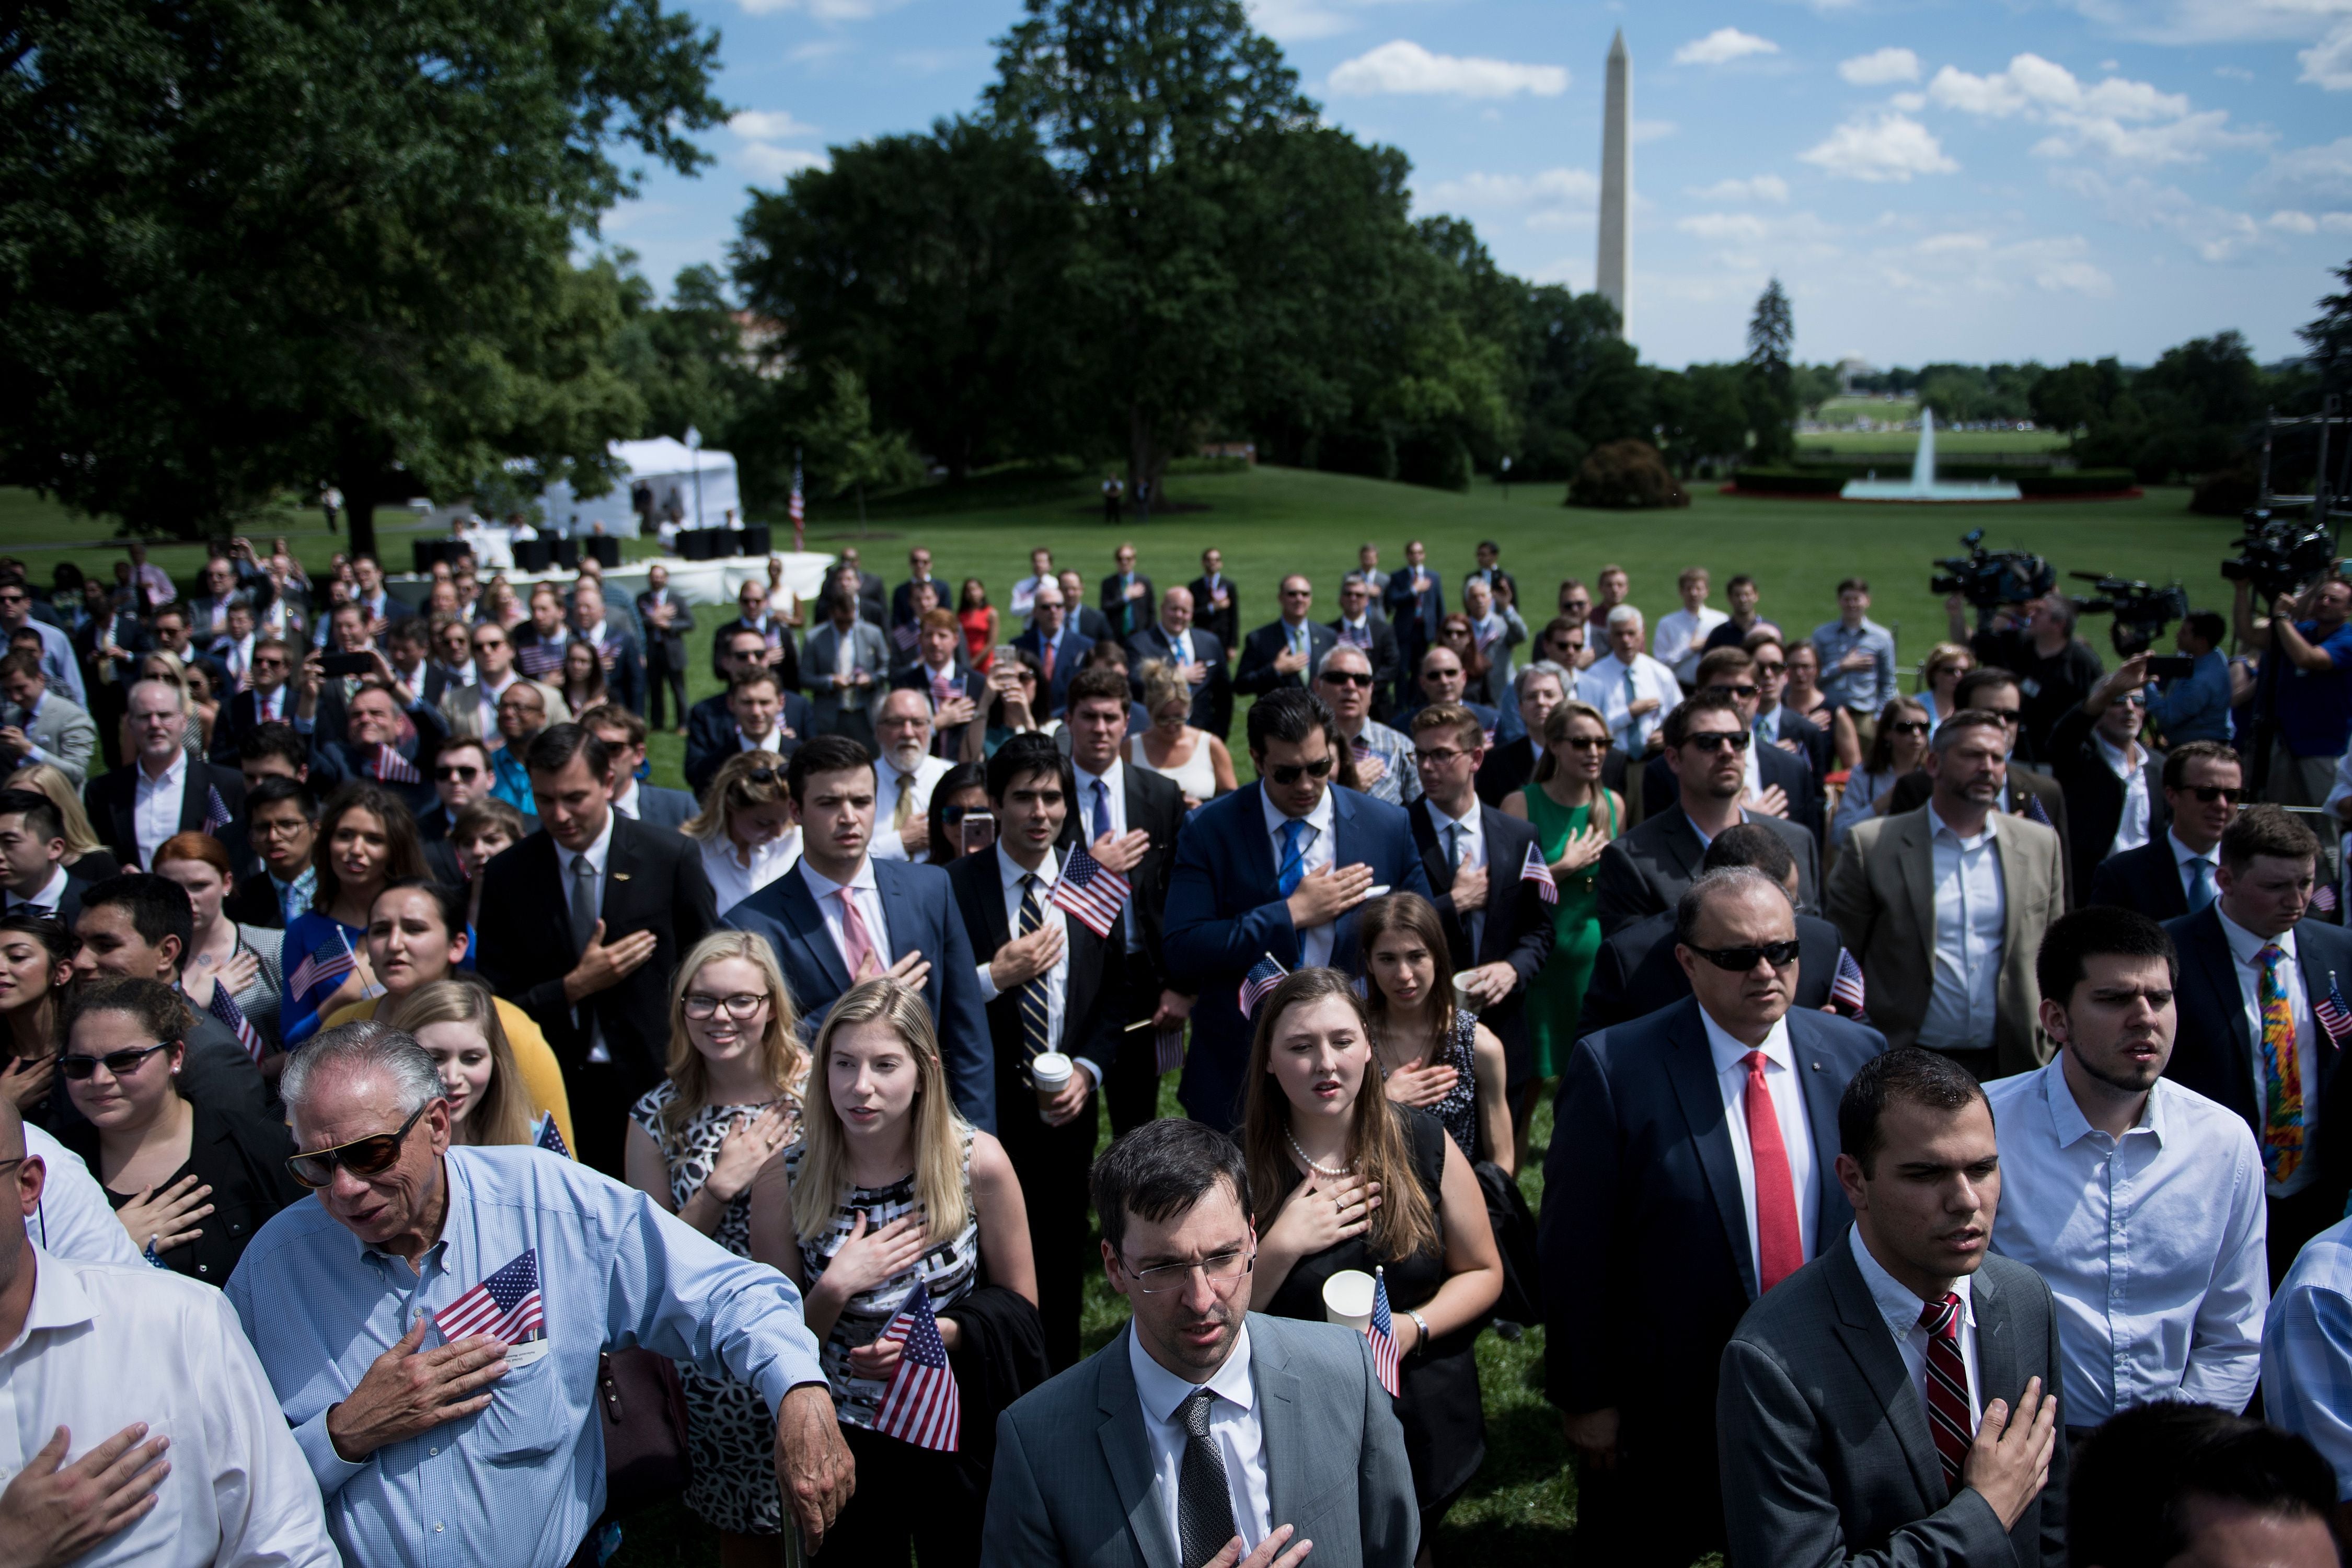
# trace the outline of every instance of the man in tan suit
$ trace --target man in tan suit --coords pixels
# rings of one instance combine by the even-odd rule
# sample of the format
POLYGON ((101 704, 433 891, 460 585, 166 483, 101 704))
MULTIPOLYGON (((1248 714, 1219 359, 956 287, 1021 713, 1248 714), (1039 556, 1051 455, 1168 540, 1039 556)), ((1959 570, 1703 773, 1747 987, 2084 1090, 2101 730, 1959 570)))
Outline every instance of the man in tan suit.
POLYGON ((2046 926, 2063 912, 2064 870, 2060 838, 2051 827, 1998 809, 2006 779, 2007 731, 1999 715, 1963 709, 1939 726, 1925 764, 1934 787, 1928 804, 1914 811, 1857 824, 1826 882, 1824 910, 1864 969, 1872 1021, 1895 1047, 1916 1045, 1938 1051, 1984 1079, 2032 1069, 2048 1060, 2050 1047, 2038 1033, 2034 961, 2046 926))

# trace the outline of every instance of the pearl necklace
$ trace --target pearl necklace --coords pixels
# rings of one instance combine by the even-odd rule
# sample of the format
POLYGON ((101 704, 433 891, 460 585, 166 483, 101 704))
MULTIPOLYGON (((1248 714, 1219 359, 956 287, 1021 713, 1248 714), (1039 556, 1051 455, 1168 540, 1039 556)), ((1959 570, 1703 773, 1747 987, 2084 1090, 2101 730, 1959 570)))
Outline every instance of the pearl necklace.
POLYGON ((1286 1129, 1286 1137, 1297 1158, 1311 1171, 1319 1175, 1335 1178, 1349 1175, 1352 1171, 1352 1161, 1335 1168, 1325 1166, 1309 1158, 1292 1132, 1286 1129))

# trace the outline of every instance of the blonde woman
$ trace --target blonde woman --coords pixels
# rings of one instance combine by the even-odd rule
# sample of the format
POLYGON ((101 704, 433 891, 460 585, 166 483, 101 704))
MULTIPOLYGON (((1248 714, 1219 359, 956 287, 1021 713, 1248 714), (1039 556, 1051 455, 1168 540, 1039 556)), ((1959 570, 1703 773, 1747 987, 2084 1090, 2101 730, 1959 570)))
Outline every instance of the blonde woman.
POLYGON ((1954 710, 1954 690, 1962 676, 1977 667, 1978 661, 1972 650, 1963 644, 1948 642, 1933 647, 1919 668, 1916 689, 1932 722, 1939 722, 1954 710))
POLYGON ((69 871, 86 881, 94 882, 121 872, 120 863, 94 832, 79 795, 63 772, 53 764, 44 763, 24 765, 7 777, 6 787, 36 790, 51 800, 58 808, 67 849, 63 863, 69 871))
POLYGON ((396 999, 387 999, 376 1016, 413 1036, 434 1059, 446 1092, 453 1143, 475 1146, 530 1144, 535 1142, 538 1120, 494 998, 481 981, 470 976, 433 981, 396 999))
POLYGON ((801 834, 792 816, 783 758, 763 750, 738 753, 722 764, 705 793, 703 809, 681 826, 681 832, 699 844, 702 867, 715 894, 715 906, 722 914, 787 871, 800 854, 801 834))
POLYGON ((1140 673, 1144 706, 1152 721, 1150 729, 1128 740, 1128 761, 1171 779, 1183 793, 1188 810, 1236 788, 1235 770, 1224 742, 1213 734, 1190 723, 1193 697, 1182 672, 1165 661, 1147 662, 1140 673))
POLYGON ((1544 723, 1540 752, 1531 781, 1503 802, 1505 814, 1533 823, 1560 895, 1554 912, 1555 945, 1551 956, 1528 987, 1527 1013, 1535 1047, 1537 1077, 1550 1078, 1563 1070, 1578 1036, 1578 1017, 1602 938, 1598 922, 1597 867, 1602 849, 1623 827, 1623 801, 1600 782, 1611 739, 1607 722, 1598 708, 1571 700, 1553 710, 1544 723))
MULTIPOLYGON (((804 1322, 822 1341, 822 1359, 861 1484, 825 1540, 845 1563, 905 1562, 911 1542, 924 1563, 976 1560, 982 1515, 956 1478, 956 1456, 921 1449, 871 1429, 901 1351, 878 1337, 920 1282, 942 1314, 973 1289, 983 1263, 989 1281, 1036 1302, 1034 1271, 1021 1188, 1000 1142, 964 1122, 950 1100, 932 1023, 919 992, 886 977, 856 984, 835 1003, 816 1039, 801 1142, 761 1168, 753 1186, 751 1257, 786 1271, 804 1291, 804 1322)), ((939 1331, 950 1352, 961 1343, 961 1324, 943 1314, 939 1331)))

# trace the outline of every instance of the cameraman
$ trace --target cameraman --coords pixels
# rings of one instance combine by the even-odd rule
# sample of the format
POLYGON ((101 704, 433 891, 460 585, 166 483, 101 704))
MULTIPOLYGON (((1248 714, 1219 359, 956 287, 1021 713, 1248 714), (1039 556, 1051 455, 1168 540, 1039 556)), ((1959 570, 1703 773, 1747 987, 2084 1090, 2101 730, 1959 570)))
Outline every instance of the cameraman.
MULTIPOLYGON (((2320 805, 2330 794, 2336 763, 2352 738, 2352 585, 2331 574, 2305 593, 2301 620, 2293 596, 2279 595, 2266 618, 2252 615, 2251 584, 2242 578, 2236 583, 2235 615, 2242 643, 2276 650, 2270 657, 2282 658, 2273 714, 2276 722, 2265 795, 2281 805, 2320 805)), ((2334 846, 2334 823, 2322 817, 2315 822, 2326 846, 2334 846)))
POLYGON ((2226 621, 2218 612, 2198 611, 2186 617, 2175 632, 2177 651, 2195 661, 2191 674, 2150 688, 2147 710, 2170 748, 2199 741, 2229 743, 2231 690, 2228 664, 2218 647, 2226 633, 2226 621))
POLYGON ((2007 668, 2017 675, 2021 697, 2021 722, 2018 751, 2024 762, 2045 772, 2049 769, 2051 733, 2060 717, 2084 700, 2102 678, 2105 667, 2097 653, 2074 635, 2076 607, 2065 593, 2053 591, 2019 605, 2000 605, 1987 627, 1970 635, 1965 624, 1966 599, 1958 594, 1947 598, 1950 641, 1967 643, 1981 665, 2007 668))

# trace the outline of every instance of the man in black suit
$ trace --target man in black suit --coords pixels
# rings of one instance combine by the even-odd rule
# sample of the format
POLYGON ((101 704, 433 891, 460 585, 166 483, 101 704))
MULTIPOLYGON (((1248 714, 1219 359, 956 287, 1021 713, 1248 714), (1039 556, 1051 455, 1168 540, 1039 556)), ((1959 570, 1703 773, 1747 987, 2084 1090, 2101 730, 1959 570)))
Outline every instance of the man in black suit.
POLYGON ((1202 551, 1202 574, 1188 584, 1194 608, 1194 621, 1218 638, 1221 646, 1230 653, 1239 644, 1238 587, 1223 572, 1222 552, 1213 547, 1202 551))
POLYGON ((2218 742, 2190 742, 2175 748, 2163 761, 2162 791, 2168 822, 2161 834, 2147 845, 2107 858, 2093 872, 2084 902, 2133 909, 2162 922, 2198 911, 2210 902, 2218 890, 2218 845, 2239 808, 2242 767, 2236 752, 2218 742))
POLYGON ((583 1162, 619 1176, 628 1109, 638 1096, 663 1080, 669 1039, 668 984, 685 952, 719 924, 713 894, 691 839, 626 819, 611 809, 607 787, 611 759, 602 741, 579 724, 551 725, 534 739, 525 760, 541 827, 485 868, 484 908, 501 914, 482 923, 477 968, 497 994, 515 1002, 539 1025, 563 1069, 583 1162))
POLYGON ((610 617, 601 582, 583 574, 570 596, 571 628, 573 640, 585 641, 596 648, 604 670, 608 697, 636 712, 645 712, 646 660, 637 641, 625 626, 610 617))
POLYGON ((2161 841, 2165 829, 2164 753, 2143 747, 2138 737, 2146 720, 2145 690, 2147 658, 2144 654, 2126 660, 2103 679, 2080 703, 2065 710, 2053 727, 2046 752, 2049 768, 2064 792, 2068 806, 2071 886, 2088 889, 2098 865, 2110 855, 2161 841))
POLYGON ((1250 633, 1244 644, 1234 684, 1235 691, 1260 697, 1279 689, 1303 689, 1338 639, 1329 626, 1311 620, 1312 587, 1307 577, 1295 574, 1285 577, 1280 584, 1281 618, 1250 633))
POLYGON ((1033 624, 1014 639, 1013 647, 1037 657, 1043 674, 1037 695, 1046 716, 1060 718, 1066 708, 1068 685, 1084 664, 1094 641, 1064 624, 1067 603, 1064 587, 1058 582, 1040 585, 1033 601, 1033 624))
POLYGON ((1817 780, 1824 779, 1835 768, 1828 730, 1782 705, 1781 698, 1786 687, 1787 655, 1780 632, 1768 625, 1759 625, 1738 645, 1751 656, 1758 695, 1754 728, 1760 741, 1804 757, 1817 780))
POLYGON ((1531 1110, 1536 1063, 1525 1006, 1527 988, 1553 952, 1558 893, 1532 825, 1478 801, 1473 784, 1486 750, 1483 725, 1460 704, 1435 704, 1422 709, 1413 721, 1412 742, 1422 799, 1407 812, 1447 940, 1453 973, 1468 989, 1481 1019, 1503 1045, 1507 1066, 1506 1090, 1517 1123, 1531 1110))
POLYGON ((433 803, 414 815, 419 838, 427 843, 446 839, 457 816, 470 804, 489 795, 497 781, 485 746, 472 736, 450 739, 437 752, 432 779, 436 797, 433 803))
POLYGON ((1375 607, 1371 589, 1360 574, 1350 573, 1341 583, 1339 593, 1340 615, 1329 625, 1338 644, 1363 648, 1371 666, 1373 692, 1370 718, 1385 724, 1393 710, 1392 697, 1403 666, 1396 630, 1375 607))
POLYGON ((1137 571, 1137 552, 1132 542, 1122 542, 1115 552, 1115 571, 1104 577, 1099 586, 1098 605, 1111 638, 1124 644, 1144 631, 1153 619, 1156 593, 1151 579, 1137 571))
POLYGON ((154 851, 167 839, 182 831, 201 831, 220 839, 240 873, 251 869, 244 817, 245 782, 238 772, 189 758, 183 743, 186 722, 180 689, 159 681, 134 683, 129 697, 129 721, 134 754, 123 766, 89 779, 82 794, 92 826, 125 869, 150 869, 154 851))
POLYGON ((223 912, 236 923, 281 931, 310 908, 318 879, 313 859, 319 804, 305 783, 286 775, 264 775, 250 784, 247 797, 249 834, 259 865, 256 872, 242 878, 223 903, 223 912))
MULTIPOLYGON (((1753 675, 1755 659, 1742 648, 1717 648, 1703 656, 1696 668, 1696 689, 1727 694, 1754 739, 1746 750, 1743 808, 1750 814, 1775 816, 1808 829, 1819 843, 1824 833, 1824 795, 1820 778, 1804 760, 1766 742, 1757 732, 1759 688, 1753 675)), ((1674 777, 1663 753, 1647 763, 1643 782, 1644 805, 1671 799, 1676 791, 1674 777)))
POLYGON ((730 679, 737 666, 735 634, 748 631, 761 637, 766 664, 776 670, 782 690, 797 691, 801 685, 797 647, 791 628, 771 612, 767 586, 756 581, 747 581, 740 587, 737 598, 739 616, 717 627, 712 642, 712 671, 722 682, 730 679))
MULTIPOLYGON (((1524 734, 1489 748, 1475 780, 1480 799, 1497 807, 1531 780, 1543 743, 1542 736, 1551 715, 1573 691, 1574 679, 1569 668, 1544 658, 1522 667, 1514 674, 1514 694, 1524 734)), ((1622 752, 1612 748, 1610 756, 1618 761, 1618 782, 1607 785, 1622 791, 1622 752)))
POLYGON ((655 729, 666 728, 665 692, 668 694, 678 718, 678 731, 683 734, 688 706, 686 679, 688 666, 686 634, 695 629, 692 605, 669 590, 667 568, 657 562, 648 568, 647 588, 635 596, 635 609, 646 634, 645 655, 647 682, 646 715, 655 729))
POLYGON ((446 670, 432 658, 430 626, 424 618, 413 616, 395 623, 381 640, 391 676, 430 707, 440 708, 448 685, 446 670))
POLYGON ((922 615, 917 627, 916 658, 891 673, 891 688, 923 691, 932 703, 933 754, 950 761, 960 756, 964 726, 978 717, 978 703, 984 679, 969 661, 960 626, 951 612, 935 608, 922 615))
POLYGON ((1128 879, 1132 894, 1108 948, 1115 981, 1107 990, 1119 1031, 1113 1058, 1102 1063, 1109 1076, 1102 1087, 1115 1137, 1155 1117, 1161 1067, 1157 1040, 1162 1031, 1183 1029, 1192 998, 1171 986, 1164 952, 1162 921, 1178 837, 1185 816, 1184 795, 1174 782, 1148 769, 1128 767, 1122 758, 1129 724, 1126 679, 1111 668, 1085 669, 1072 682, 1066 725, 1056 742, 1066 736, 1076 787, 1064 845, 1084 843, 1093 858, 1128 879), (1125 1026, 1147 1020, 1150 1026, 1129 1031, 1125 1026))
POLYGON ((257 640, 252 650, 247 688, 234 692, 222 706, 210 754, 213 761, 227 763, 236 758, 238 742, 259 723, 292 721, 296 693, 291 680, 298 665, 291 646, 283 639, 266 637, 257 640))
POLYGON ((1738 868, 1709 873, 1677 902, 1676 952, 1695 994, 1667 1010, 1586 1037, 1577 1044, 1559 1082, 1539 1228, 1549 1400, 1561 1410, 1580 1475, 1580 1561, 1680 1567, 1723 1544, 1721 1505, 1711 1470, 1718 1358, 1749 1306, 1838 1240, 1853 1214, 1833 1173, 1839 1099, 1851 1077, 1885 1048, 1875 1030, 1792 1005, 1796 917, 1782 888, 1759 871, 1738 868), (1778 1146, 1759 1157, 1759 1135, 1778 1146))
POLYGON ((67 847, 61 814, 54 802, 38 791, 27 789, 0 789, 0 889, 5 889, 6 913, 31 913, 58 920, 70 929, 80 910, 81 893, 89 884, 68 871, 63 863, 67 847))
MULTIPOLYGON (((698 773, 706 778, 738 748, 736 719, 729 704, 729 692, 724 689, 696 703, 688 716, 685 772, 690 785, 698 773)), ((722 679, 731 684, 734 679, 751 670, 775 668, 767 643, 756 627, 742 627, 719 633, 722 679)), ((814 732, 808 698, 785 686, 779 690, 779 739, 787 749, 814 732)))
POLYGON ((2341 1071, 2344 1038, 2319 1021, 2315 1009, 2332 996, 2343 999, 2352 970, 2352 932, 2306 919, 2319 841, 2300 820, 2273 805, 2245 807, 2221 837, 2217 899, 2200 911, 2165 923, 2179 954, 2176 1045, 2165 1075, 2240 1113, 2252 1130, 2267 1168, 2267 1237, 2273 1289, 2305 1241, 2342 1215, 2352 1184, 2352 1077, 2341 1071), (2274 1005, 2285 1009, 2276 1028, 2268 1020, 2274 1005))
POLYGON ((1603 850, 1598 871, 1598 916, 1604 936, 1646 916, 1670 910, 1698 873, 1707 843, 1736 822, 1759 821, 1784 840, 1800 869, 1798 909, 1810 912, 1819 908, 1819 860, 1817 842, 1809 830, 1774 816, 1751 816, 1745 809, 1745 752, 1754 742, 1730 695, 1708 691, 1685 700, 1668 714, 1663 732, 1664 752, 1676 785, 1675 794, 1649 803, 1651 814, 1634 829, 1612 840, 1603 850))
POLYGON ((1050 737, 1032 732, 1015 736, 989 761, 987 788, 1000 830, 992 848, 961 858, 948 868, 958 911, 969 936, 992 1047, 1000 1136, 1020 1182, 1027 1212, 1048 1360, 1058 1372, 1078 1360, 1083 1284, 1093 1252, 1086 1224, 1087 1180, 1097 1135, 1094 1097, 1122 1043, 1116 962, 1120 928, 1106 938, 1054 903, 1050 896, 1067 856, 1056 849, 1073 809, 1070 771, 1050 737), (1048 1101, 1031 1080, 1029 1062, 1042 1051, 1072 1058, 1069 1081, 1048 1101))
POLYGON ((925 547, 919 544, 910 548, 908 552, 909 580, 898 585, 892 594, 890 628, 913 625, 919 618, 913 607, 913 595, 916 584, 931 584, 937 595, 937 606, 954 611, 950 586, 932 576, 932 553, 925 547))
POLYGON ((1084 578, 1076 570, 1060 571, 1056 579, 1065 604, 1065 624, 1072 630, 1094 643, 1121 640, 1111 622, 1087 595, 1084 578))
POLYGON ((439 708, 411 698, 407 688, 372 678, 348 703, 345 733, 340 738, 314 735, 310 775, 328 786, 362 777, 383 784, 407 804, 413 816, 434 805, 434 771, 438 752, 447 736, 446 721, 439 708), (413 727, 413 740, 402 737, 404 710, 413 727))
POLYGON ((1195 595, 1187 588, 1172 587, 1162 597, 1159 621, 1128 641, 1131 691, 1141 696, 1141 669, 1148 663, 1162 661, 1182 670, 1193 697, 1189 722, 1223 739, 1229 734, 1233 710, 1233 689, 1226 646, 1216 635, 1195 623, 1195 595))
POLYGON ((1414 696, 1408 689, 1410 676, 1418 669, 1423 655, 1435 643, 1445 612, 1442 576, 1427 567, 1425 545, 1416 539, 1406 545, 1406 568, 1388 577, 1381 597, 1382 609, 1397 632, 1403 670, 1399 682, 1398 700, 1401 708, 1413 705, 1414 696))
POLYGON ((856 572, 858 584, 859 617, 878 628, 887 629, 888 623, 885 612, 888 591, 881 576, 863 569, 861 552, 856 545, 847 545, 841 549, 835 573, 846 569, 856 572))

